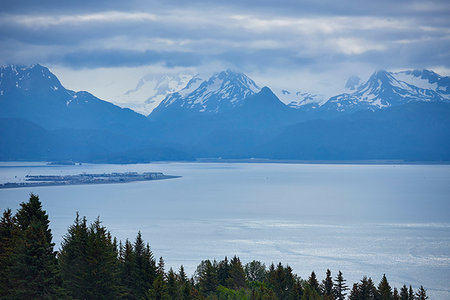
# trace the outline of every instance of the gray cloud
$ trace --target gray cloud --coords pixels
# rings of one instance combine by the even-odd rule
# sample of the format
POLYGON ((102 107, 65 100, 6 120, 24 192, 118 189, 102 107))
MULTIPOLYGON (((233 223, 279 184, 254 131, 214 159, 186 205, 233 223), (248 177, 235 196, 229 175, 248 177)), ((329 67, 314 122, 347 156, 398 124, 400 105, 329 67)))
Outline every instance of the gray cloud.
POLYGON ((374 69, 407 67, 411 68, 439 66, 450 69, 450 6, 448 1, 356 1, 305 1, 231 0, 226 3, 198 0, 180 3, 174 0, 158 1, 56 1, 44 0, 40 2, 19 0, 4 3, 0 17, 0 63, 25 63, 34 62, 59 64, 72 68, 91 68, 161 64, 170 67, 193 67, 208 64, 217 64, 250 70, 263 70, 267 68, 291 69, 300 68, 323 70, 327 68, 341 68, 344 63, 372 65, 374 69))

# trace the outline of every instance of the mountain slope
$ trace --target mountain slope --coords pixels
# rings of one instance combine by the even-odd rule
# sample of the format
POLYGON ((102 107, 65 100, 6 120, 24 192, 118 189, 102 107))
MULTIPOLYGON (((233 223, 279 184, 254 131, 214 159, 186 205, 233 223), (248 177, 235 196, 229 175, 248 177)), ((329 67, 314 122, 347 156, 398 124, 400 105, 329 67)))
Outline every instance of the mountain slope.
POLYGON ((361 160, 384 159, 449 161, 450 157, 450 104, 441 102, 415 102, 374 112, 364 111, 329 120, 317 120, 300 123, 287 128, 279 135, 271 141, 255 149, 256 157, 283 159, 316 160, 361 160))
POLYGON ((348 113, 360 110, 375 110, 405 104, 410 102, 421 101, 433 102, 446 100, 440 93, 435 90, 416 86, 396 78, 395 74, 382 70, 374 73, 371 76, 366 82, 358 87, 356 91, 350 94, 346 93, 335 96, 329 99, 325 104, 320 107, 320 110, 326 112, 343 112, 348 113))
POLYGON ((123 109, 108 102, 99 99, 87 92, 75 92, 64 88, 56 77, 47 68, 40 65, 24 66, 9 65, 0 68, 0 118, 16 118, 28 120, 47 129, 75 128, 82 129, 102 129, 123 131, 146 126, 147 122, 145 117, 128 109, 123 109))
POLYGON ((148 117, 153 120, 161 120, 168 121, 177 118, 183 118, 195 115, 211 115, 225 112, 235 108, 241 106, 246 98, 256 93, 260 90, 253 80, 252 80, 244 74, 228 70, 215 74, 208 79, 204 80, 197 76, 191 79, 185 88, 175 93, 168 95, 153 111, 148 117))

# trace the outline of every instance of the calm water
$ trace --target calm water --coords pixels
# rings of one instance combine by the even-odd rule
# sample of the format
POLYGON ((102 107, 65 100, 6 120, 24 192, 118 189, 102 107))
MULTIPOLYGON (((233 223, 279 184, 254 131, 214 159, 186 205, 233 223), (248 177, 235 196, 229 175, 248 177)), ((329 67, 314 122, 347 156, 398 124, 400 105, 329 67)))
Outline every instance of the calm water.
POLYGON ((20 202, 27 200, 30 192, 38 193, 49 215, 55 240, 58 246, 77 210, 91 220, 99 216, 107 228, 119 239, 133 239, 140 229, 145 240, 149 242, 156 257, 163 256, 167 266, 185 265, 187 271, 192 274, 201 259, 221 259, 225 256, 239 255, 244 262, 255 259, 269 263, 281 261, 292 266, 295 272, 305 279, 314 269, 320 278, 324 277, 326 269, 330 268, 334 275, 340 269, 350 285, 368 274, 377 284, 384 272, 392 285, 400 288, 402 284, 424 285, 434 299, 450 299, 450 165, 351 165, 176 163, 125 165, 46 166, 39 163, 0 163, 0 182, 23 180, 25 175, 91 173, 137 171, 157 171, 184 177, 169 180, 120 184, 29 188, 0 190, 0 207, 17 209, 20 202))

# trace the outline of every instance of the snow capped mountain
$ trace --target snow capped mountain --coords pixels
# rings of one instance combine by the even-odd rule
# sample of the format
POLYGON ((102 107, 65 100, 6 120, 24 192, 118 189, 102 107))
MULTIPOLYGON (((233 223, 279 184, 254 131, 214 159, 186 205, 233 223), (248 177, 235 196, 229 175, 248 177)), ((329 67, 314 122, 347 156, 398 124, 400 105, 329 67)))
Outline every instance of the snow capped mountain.
MULTIPOLYGON (((397 74, 381 70, 372 74, 370 78, 365 83, 360 85, 354 93, 346 93, 335 96, 329 99, 321 108, 329 111, 350 112, 363 109, 375 110, 403 104, 415 101, 443 101, 447 99, 435 90, 417 86, 399 79, 409 75, 398 76, 397 74)), ((441 81, 445 83, 446 80, 441 81)))
POLYGON ((432 71, 428 70, 409 70, 407 71, 397 72, 392 74, 397 78, 402 81, 407 83, 418 87, 424 89, 432 90, 439 94, 444 100, 450 100, 450 77, 446 76, 442 76, 432 71))
POLYGON ((324 103, 328 100, 322 95, 314 93, 301 91, 292 92, 288 90, 284 89, 282 90, 275 90, 274 92, 279 99, 288 106, 295 109, 309 110, 318 108, 324 103))
POLYGON ((160 77, 150 74, 143 77, 137 83, 135 88, 129 90, 111 100, 120 105, 121 106, 125 106, 145 115, 148 115, 153 109, 159 105, 162 100, 168 95, 183 89, 194 76, 191 74, 179 73, 181 74, 165 75, 160 77))
POLYGON ((230 70, 226 70, 215 74, 206 80, 198 76, 194 76, 182 90, 168 95, 151 114, 151 118, 156 118, 165 113, 186 112, 190 113, 213 114, 220 113, 242 105, 246 98, 260 91, 260 89, 253 80, 242 73, 234 72, 230 70))
POLYGON ((56 76, 43 66, 37 64, 29 66, 23 66, 11 65, 0 67, 0 118, 16 118, 28 120, 47 129, 74 128, 91 128, 95 126, 103 126, 107 127, 113 124, 118 124, 131 123, 144 117, 128 109, 123 109, 110 103, 97 98, 91 94, 83 91, 75 92, 64 88, 56 76))
POLYGON ((47 92, 53 94, 70 94, 62 86, 60 82, 55 75, 50 72, 47 68, 37 64, 29 66, 12 65, 0 66, 0 97, 15 96, 19 94, 29 94, 35 91, 39 91, 40 93, 47 92))

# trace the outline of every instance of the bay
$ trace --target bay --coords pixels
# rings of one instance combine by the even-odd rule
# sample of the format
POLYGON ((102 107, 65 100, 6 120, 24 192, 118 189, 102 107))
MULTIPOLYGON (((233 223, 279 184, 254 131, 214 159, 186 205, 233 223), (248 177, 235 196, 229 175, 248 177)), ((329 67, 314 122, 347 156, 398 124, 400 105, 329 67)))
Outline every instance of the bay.
POLYGON ((350 285, 368 274, 377 284, 385 272, 390 284, 399 288, 404 284, 423 285, 434 299, 450 299, 450 165, 381 165, 254 163, 161 163, 126 165, 105 165, 87 164, 72 166, 46 165, 42 163, 0 163, 0 183, 11 181, 23 181, 26 175, 61 175, 86 173, 137 172, 159 172, 183 176, 175 179, 117 184, 37 187, 0 190, 0 208, 18 209, 19 203, 27 200, 31 192, 38 194, 50 218, 53 235, 58 248, 68 226, 74 221, 76 210, 91 221, 98 217, 114 236, 122 240, 135 238, 137 231, 141 230, 144 239, 149 242, 156 258, 163 256, 168 267, 178 268, 182 263, 191 275, 202 259, 223 259, 237 254, 245 263, 253 259, 260 260, 267 264, 282 262, 291 266, 297 274, 306 279, 312 270, 322 279, 328 267, 335 275, 340 269, 350 285))

